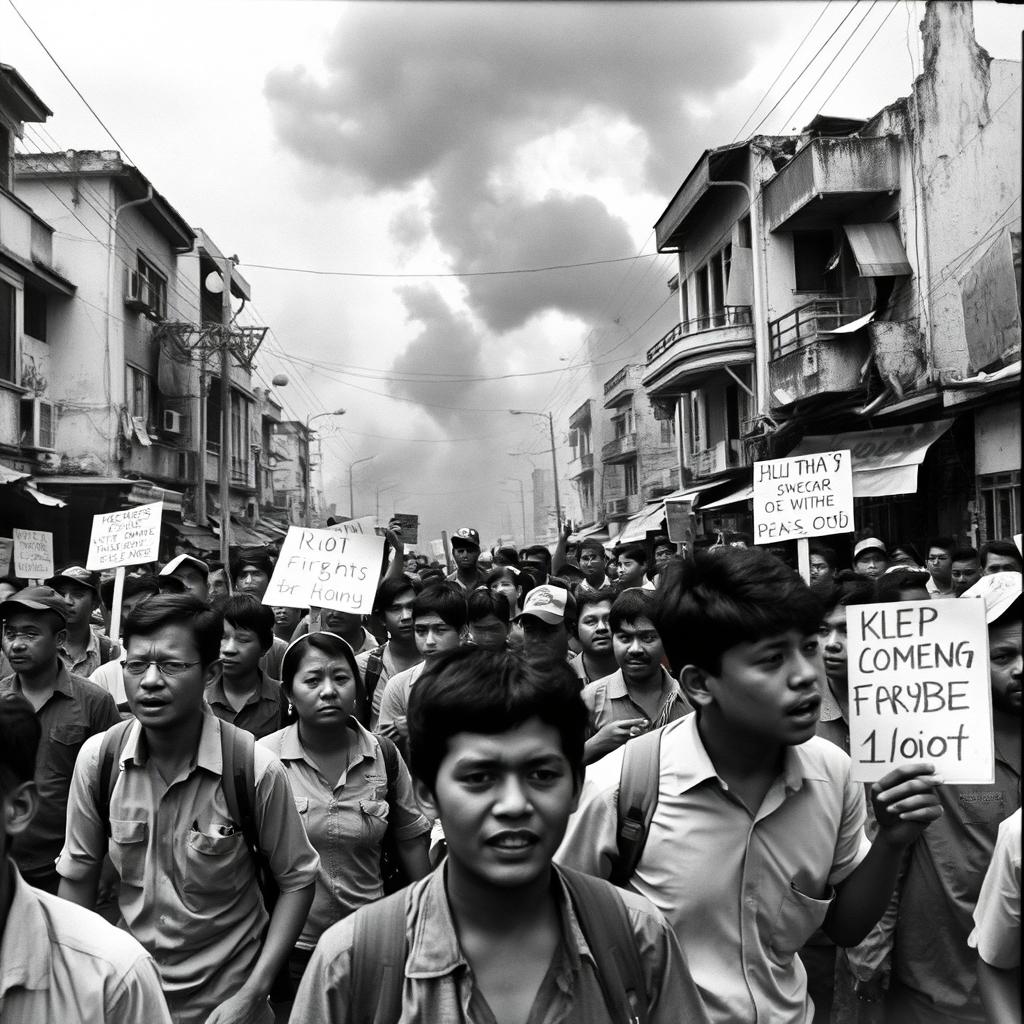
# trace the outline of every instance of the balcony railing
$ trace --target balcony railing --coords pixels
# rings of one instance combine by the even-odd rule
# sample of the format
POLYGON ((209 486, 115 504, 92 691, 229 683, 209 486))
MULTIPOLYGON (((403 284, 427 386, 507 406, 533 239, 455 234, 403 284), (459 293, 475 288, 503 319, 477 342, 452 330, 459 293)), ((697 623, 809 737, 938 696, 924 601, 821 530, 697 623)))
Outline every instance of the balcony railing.
POLYGON ((751 306, 731 306, 678 323, 647 351, 647 360, 648 366, 655 359, 685 337, 705 331, 727 326, 751 325, 751 306))
POLYGON ((640 499, 639 495, 630 495, 628 496, 607 500, 604 502, 604 509, 606 517, 619 517, 629 515, 638 511, 640 504, 640 499))
POLYGON ((592 472, 594 467, 594 457, 592 452, 586 452, 570 460, 567 469, 567 474, 570 479, 575 479, 583 475, 588 472, 592 472))
POLYGON ((802 346, 820 334, 829 332, 862 316, 864 312, 862 300, 857 298, 831 298, 812 300, 769 322, 769 332, 771 359, 776 358, 802 346))
POLYGON ((628 363, 612 376, 604 385, 604 395, 606 396, 625 380, 629 369, 628 363))
POLYGON ((602 462, 613 462, 633 454, 637 451, 638 438, 636 432, 631 432, 614 439, 602 446, 601 455, 602 462))

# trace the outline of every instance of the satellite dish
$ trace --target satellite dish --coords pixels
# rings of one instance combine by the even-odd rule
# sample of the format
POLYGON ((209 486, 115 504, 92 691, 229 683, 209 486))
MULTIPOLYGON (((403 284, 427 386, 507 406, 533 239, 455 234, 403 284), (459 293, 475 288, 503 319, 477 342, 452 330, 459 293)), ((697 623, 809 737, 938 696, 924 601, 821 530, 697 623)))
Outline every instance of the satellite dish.
POLYGON ((219 294, 223 293, 224 287, 223 277, 217 271, 211 271, 204 280, 204 286, 207 291, 212 294, 219 294))

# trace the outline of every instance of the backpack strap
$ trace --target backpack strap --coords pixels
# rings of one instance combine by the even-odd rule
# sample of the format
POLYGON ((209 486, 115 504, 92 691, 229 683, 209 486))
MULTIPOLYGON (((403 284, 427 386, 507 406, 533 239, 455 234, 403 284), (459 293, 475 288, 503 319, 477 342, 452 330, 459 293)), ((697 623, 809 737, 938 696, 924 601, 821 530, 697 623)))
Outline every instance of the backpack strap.
POLYGON ((595 961, 597 977, 611 1022, 626 1024, 647 1024, 648 994, 635 936, 625 905, 617 889, 608 882, 569 869, 559 868, 560 873, 582 930, 595 961))
POLYGON ((279 891, 267 858, 261 846, 255 811, 255 792, 254 737, 246 731, 220 721, 222 761, 222 788, 231 818, 240 827, 244 841, 254 861, 256 878, 267 913, 272 913, 279 891))
POLYGON ((351 954, 351 979, 347 1020, 353 1024, 397 1024, 401 1015, 407 942, 406 927, 408 890, 402 890, 360 908, 353 917, 353 942, 351 954))
POLYGON ((625 744, 621 769, 617 805, 617 830, 616 834, 617 854, 608 880, 614 885, 625 887, 639 862, 646 842, 649 829, 658 801, 660 777, 660 760, 661 728, 643 734, 625 744))
POLYGON ((132 718, 121 721, 105 731, 101 743, 98 758, 98 768, 93 787, 93 794, 96 808, 108 839, 111 835, 110 818, 110 803, 113 790, 120 772, 120 757, 127 740, 128 731, 135 720, 132 718))
POLYGON ((363 672, 363 679, 366 705, 368 709, 372 706, 373 697, 377 686, 384 670, 383 655, 385 645, 381 644, 368 653, 363 672))
POLYGON ((387 790, 386 797, 389 807, 389 828, 392 817, 396 795, 396 782, 399 772, 399 761, 401 755, 395 743, 387 736, 376 734, 373 736, 377 741, 382 753, 385 765, 387 781, 387 790))

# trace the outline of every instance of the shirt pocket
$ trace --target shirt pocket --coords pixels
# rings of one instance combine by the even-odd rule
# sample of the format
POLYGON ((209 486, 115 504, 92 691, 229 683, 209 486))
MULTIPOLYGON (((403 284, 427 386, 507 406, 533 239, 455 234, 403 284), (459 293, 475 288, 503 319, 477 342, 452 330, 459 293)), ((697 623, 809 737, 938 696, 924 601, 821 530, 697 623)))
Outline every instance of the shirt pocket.
POLYGON ((309 801, 307 797, 298 796, 294 796, 294 804, 300 815, 306 815, 308 812, 309 801))
POLYGON ((71 777, 78 752, 88 735, 88 731, 85 725, 76 723, 67 723, 54 726, 49 730, 47 755, 40 766, 43 772, 57 778, 65 779, 71 777))
POLYGON ((389 806, 386 800, 359 800, 359 807, 361 814, 363 840, 369 843, 379 843, 383 841, 388 825, 389 806))
POLYGON ((240 886, 248 885, 253 879, 242 868, 248 854, 242 833, 238 832, 225 836, 211 836, 194 829, 189 832, 187 841, 185 875, 183 888, 184 902, 193 910, 200 912, 207 911, 212 899, 223 899, 223 894, 237 892, 240 886))
POLYGON ((835 897, 835 890, 829 886, 823 899, 813 898, 800 891, 792 881, 782 900, 770 933, 769 950, 776 962, 788 963, 796 952, 803 947, 807 940, 822 924, 835 897))
POLYGON ((143 886, 146 859, 148 832, 148 823, 143 820, 138 821, 110 819, 110 854, 113 865, 117 871, 123 884, 139 888, 143 886))

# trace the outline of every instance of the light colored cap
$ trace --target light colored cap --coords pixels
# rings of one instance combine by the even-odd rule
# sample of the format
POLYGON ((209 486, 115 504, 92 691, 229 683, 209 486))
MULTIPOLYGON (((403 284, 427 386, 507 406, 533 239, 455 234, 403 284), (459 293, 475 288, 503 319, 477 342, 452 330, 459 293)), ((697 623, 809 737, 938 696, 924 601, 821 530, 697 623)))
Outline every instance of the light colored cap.
POLYGON ((853 557, 855 561, 863 552, 870 550, 878 550, 887 556, 887 550, 885 544, 879 539, 874 537, 870 537, 857 542, 854 548, 853 557))
POLYGON ((191 565, 197 569, 205 576, 209 576, 209 566, 201 560, 193 556, 186 554, 179 554, 170 560, 159 572, 158 576, 169 576, 174 574, 176 570, 186 565, 191 565))
POLYGON ((1014 572, 1002 572, 983 576, 961 595, 961 599, 980 598, 985 601, 986 615, 986 622, 992 625, 1017 600, 1021 598, 1024 587, 1021 574, 1014 572))
POLYGON ((568 591, 558 587, 547 585, 541 585, 531 590, 526 597, 522 612, 515 620, 519 621, 526 616, 532 616, 550 625, 555 625, 564 621, 566 602, 568 591))

